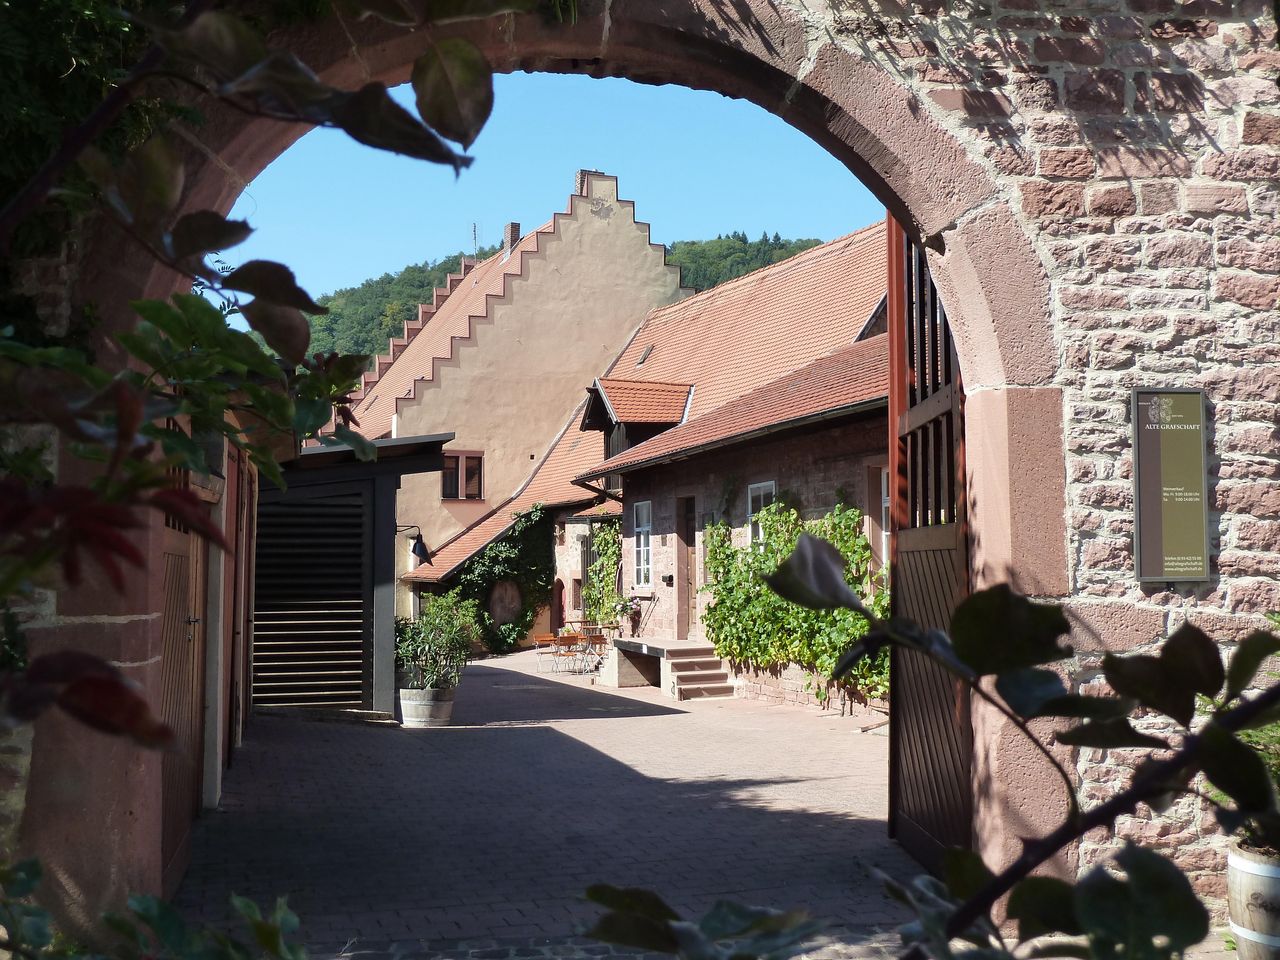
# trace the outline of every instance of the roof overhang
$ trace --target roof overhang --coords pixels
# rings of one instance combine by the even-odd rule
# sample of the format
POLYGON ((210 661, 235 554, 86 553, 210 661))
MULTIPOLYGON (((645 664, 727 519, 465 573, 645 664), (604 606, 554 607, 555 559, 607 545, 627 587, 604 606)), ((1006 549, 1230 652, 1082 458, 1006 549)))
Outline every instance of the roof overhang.
POLYGON ((452 433, 372 440, 376 453, 376 460, 363 461, 358 459, 355 450, 345 443, 340 443, 303 448, 297 457, 281 465, 286 480, 290 486, 333 482, 387 475, 399 476, 441 470, 443 463, 442 447, 456 436, 452 433))
POLYGON ((684 448, 652 456, 631 464, 607 467, 607 463, 573 479, 573 483, 586 489, 594 491, 589 482, 611 474, 620 475, 671 463, 772 435, 830 421, 886 409, 888 405, 888 396, 882 396, 771 424, 751 430, 684 448))

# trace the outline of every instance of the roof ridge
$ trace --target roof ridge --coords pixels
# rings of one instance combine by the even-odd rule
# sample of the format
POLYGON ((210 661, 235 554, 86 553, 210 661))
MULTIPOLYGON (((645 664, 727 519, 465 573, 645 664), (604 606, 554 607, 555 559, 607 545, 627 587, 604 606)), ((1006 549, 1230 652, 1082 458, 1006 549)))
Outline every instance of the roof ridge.
POLYGON ((812 258, 829 253, 836 245, 851 241, 860 235, 884 226, 886 219, 882 219, 844 235, 806 249, 775 263, 764 265, 738 277, 733 278, 682 300, 651 310, 646 320, 658 317, 662 313, 678 306, 686 306, 705 298, 709 300, 718 295, 726 294, 759 274, 787 266, 795 266, 797 261, 803 258, 812 258))
POLYGON ((619 377, 606 377, 597 378, 601 383, 610 382, 632 384, 639 386, 664 386, 679 387, 687 389, 692 388, 694 384, 685 382, 673 381, 664 381, 631 379, 619 377))

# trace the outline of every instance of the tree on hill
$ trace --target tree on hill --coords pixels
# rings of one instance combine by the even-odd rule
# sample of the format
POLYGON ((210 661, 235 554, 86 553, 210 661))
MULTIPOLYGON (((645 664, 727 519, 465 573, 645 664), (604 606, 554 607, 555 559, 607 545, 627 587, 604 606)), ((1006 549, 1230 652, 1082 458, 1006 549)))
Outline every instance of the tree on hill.
POLYGON ((705 241, 679 241, 667 246, 667 261, 681 266, 683 285, 702 291, 766 266, 771 265, 817 245, 822 241, 815 239, 784 240, 776 232, 770 237, 766 232, 757 241, 750 241, 742 231, 737 231, 705 241))
MULTIPOLYGON (((434 289, 445 285, 448 274, 460 272, 462 254, 408 266, 394 275, 389 272, 353 287, 341 289, 317 298, 318 303, 329 308, 329 314, 311 317, 312 335, 310 352, 336 351, 343 354, 355 353, 375 355, 387 352, 389 338, 402 335, 404 323, 417 315, 418 304, 431 302, 434 289)), ((478 251, 481 260, 496 252, 497 247, 484 247, 478 251)))

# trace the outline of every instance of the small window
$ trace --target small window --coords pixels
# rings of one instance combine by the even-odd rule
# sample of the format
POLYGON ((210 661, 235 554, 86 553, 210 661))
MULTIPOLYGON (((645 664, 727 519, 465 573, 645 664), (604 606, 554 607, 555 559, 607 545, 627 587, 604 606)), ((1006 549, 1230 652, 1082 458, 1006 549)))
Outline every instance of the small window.
POLYGON ((750 540, 752 544, 759 544, 763 542, 762 530, 755 517, 760 511, 774 502, 776 495, 776 482, 772 480, 748 485, 748 502, 750 534, 750 540))
POLYGON ((574 578, 572 581, 571 594, 571 609, 578 611, 582 611, 582 604, 583 582, 581 578, 574 578))
POLYGON ((442 499, 458 499, 479 500, 483 499, 483 457, 479 455, 459 455, 445 455, 441 474, 442 499))
POLYGON ((634 556, 634 585, 638 588, 651 586, 652 580, 651 553, 652 513, 650 500, 633 504, 634 556))
POLYGON ((882 564, 888 564, 890 555, 891 517, 891 494, 889 469, 886 467, 881 469, 881 523, 880 527, 882 564))

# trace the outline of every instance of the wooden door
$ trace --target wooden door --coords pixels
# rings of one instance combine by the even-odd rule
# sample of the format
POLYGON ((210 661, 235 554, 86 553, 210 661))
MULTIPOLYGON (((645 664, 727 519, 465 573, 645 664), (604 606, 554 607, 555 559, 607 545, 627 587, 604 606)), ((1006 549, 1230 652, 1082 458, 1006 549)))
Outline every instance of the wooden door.
POLYGON ((205 578, 206 544, 176 521, 165 519, 163 562, 162 664, 161 717, 175 730, 175 743, 162 757, 162 885, 166 895, 173 894, 189 862, 191 826, 200 809, 204 742, 204 674, 207 591, 205 578))
MULTIPOLYGON (((968 593, 968 572, 962 388, 954 344, 922 251, 891 219, 889 269, 890 400, 892 508, 891 591, 893 613, 927 628, 947 629, 954 606, 968 593)), ((973 740, 968 691, 944 670, 920 655, 894 648, 891 665, 890 832, 916 859, 935 872, 947 847, 971 847, 973 796, 971 776, 973 740)))
POLYGON ((680 640, 692 640, 697 617, 696 556, 696 523, 695 500, 692 496, 677 500, 678 555, 677 560, 678 594, 678 614, 677 635, 680 640))

